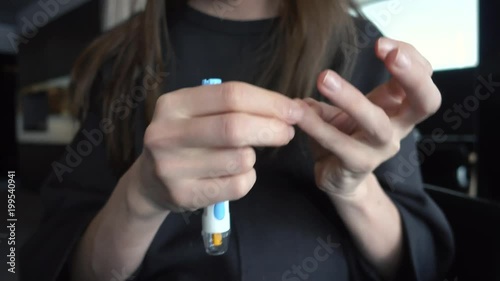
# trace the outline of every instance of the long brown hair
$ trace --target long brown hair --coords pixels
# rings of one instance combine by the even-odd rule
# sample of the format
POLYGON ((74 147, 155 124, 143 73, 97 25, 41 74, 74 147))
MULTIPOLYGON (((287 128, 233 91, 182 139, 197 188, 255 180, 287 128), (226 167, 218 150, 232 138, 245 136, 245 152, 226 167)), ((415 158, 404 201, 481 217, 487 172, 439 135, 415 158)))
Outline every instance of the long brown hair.
MULTIPOLYGON (((76 61, 72 75, 73 104, 77 106, 80 118, 84 119, 90 103, 89 93, 96 80, 97 75, 104 65, 111 64, 111 74, 99 89, 101 93, 103 118, 108 118, 114 126, 114 130, 106 136, 107 149, 115 168, 121 171, 127 169, 134 159, 134 132, 133 123, 137 110, 133 108, 129 114, 118 114, 112 108, 115 101, 130 98, 134 87, 144 82, 142 78, 146 75, 146 70, 155 73, 162 71, 164 66, 172 61, 172 52, 166 19, 189 0, 148 0, 145 10, 121 25, 97 38, 81 55, 76 61)), ((273 86, 274 90, 293 98, 302 98, 311 96, 315 88, 315 82, 319 73, 324 69, 335 65, 335 70, 344 75, 348 75, 352 68, 354 59, 343 46, 353 47, 357 45, 356 31, 353 18, 348 14, 348 9, 358 10, 351 0, 281 0, 279 21, 267 42, 273 46, 271 57, 258 82, 259 86, 268 86, 271 82, 269 77, 278 77, 278 82, 273 86)), ((145 118, 149 124, 153 114, 154 105, 162 87, 147 90, 145 97, 145 118)))

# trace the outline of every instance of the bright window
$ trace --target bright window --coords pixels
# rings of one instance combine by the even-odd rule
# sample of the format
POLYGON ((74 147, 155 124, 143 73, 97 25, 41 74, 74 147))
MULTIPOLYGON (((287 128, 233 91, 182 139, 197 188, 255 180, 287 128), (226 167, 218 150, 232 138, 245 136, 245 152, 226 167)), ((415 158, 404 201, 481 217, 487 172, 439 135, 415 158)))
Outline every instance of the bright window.
POLYGON ((479 45, 478 0, 389 0, 363 5, 362 11, 382 32, 386 36, 411 43, 430 61, 435 70, 442 70, 474 67, 478 65, 479 59, 479 45))

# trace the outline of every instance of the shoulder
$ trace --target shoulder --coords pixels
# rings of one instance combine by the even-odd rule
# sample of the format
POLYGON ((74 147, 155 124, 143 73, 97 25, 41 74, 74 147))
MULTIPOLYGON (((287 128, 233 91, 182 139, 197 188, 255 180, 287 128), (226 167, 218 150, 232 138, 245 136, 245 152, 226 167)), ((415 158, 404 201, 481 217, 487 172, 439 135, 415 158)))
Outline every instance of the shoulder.
POLYGON ((370 21, 362 17, 354 17, 358 41, 357 46, 351 46, 350 50, 347 51, 348 55, 357 56, 351 77, 348 80, 355 86, 366 94, 374 88, 388 80, 390 76, 382 61, 375 56, 375 46, 378 39, 383 36, 380 30, 370 21))
POLYGON ((378 38, 382 37, 383 35, 376 25, 364 16, 353 16, 353 20, 356 28, 358 32, 358 39, 361 47, 365 47, 369 45, 374 46, 378 38))

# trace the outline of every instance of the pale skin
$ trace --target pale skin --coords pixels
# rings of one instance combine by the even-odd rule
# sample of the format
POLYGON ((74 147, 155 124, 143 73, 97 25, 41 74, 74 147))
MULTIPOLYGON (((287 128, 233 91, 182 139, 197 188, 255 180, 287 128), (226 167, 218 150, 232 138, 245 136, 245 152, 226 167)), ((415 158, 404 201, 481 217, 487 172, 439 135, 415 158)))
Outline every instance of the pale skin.
MULTIPOLYGON (((220 201, 239 199, 246 195, 254 184, 257 176, 253 167, 256 157, 252 147, 286 145, 294 136, 293 125, 298 125, 310 138, 315 161, 315 183, 331 200, 362 253, 386 280, 392 279, 397 271, 403 252, 403 239, 401 218, 395 205, 386 194, 373 174, 375 168, 398 152, 400 140, 406 136, 414 126, 435 112, 441 103, 440 93, 432 81, 432 67, 413 47, 405 43, 383 38, 378 42, 374 51, 394 77, 365 96, 333 71, 324 71, 318 78, 318 89, 334 106, 312 100, 292 100, 281 94, 240 82, 230 82, 219 85, 181 89, 164 95, 158 99, 153 120, 146 130, 144 151, 119 181, 109 200, 90 224, 80 241, 72 261, 72 280, 112 280, 118 271, 124 279, 137 269, 162 222, 172 212, 198 209, 220 201), (254 138, 264 128, 273 128, 272 138, 254 138), (214 180, 219 183, 217 193, 207 197, 204 188, 213 185, 214 180)), ((258 1, 241 1, 241 5, 223 15, 228 19, 252 20, 275 16, 278 8, 264 0, 258 1)), ((210 1, 198 0, 190 4, 204 13, 216 15, 210 1)))

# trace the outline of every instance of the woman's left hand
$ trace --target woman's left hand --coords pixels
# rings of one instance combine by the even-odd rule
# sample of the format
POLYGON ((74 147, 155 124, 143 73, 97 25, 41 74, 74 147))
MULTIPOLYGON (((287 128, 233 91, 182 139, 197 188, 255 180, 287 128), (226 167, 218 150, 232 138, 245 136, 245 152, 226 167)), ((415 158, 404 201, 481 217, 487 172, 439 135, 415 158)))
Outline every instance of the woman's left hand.
POLYGON ((392 76, 390 80, 376 88, 365 96, 357 89, 334 72, 330 70, 322 72, 318 80, 318 89, 333 105, 310 99, 298 100, 305 109, 305 113, 298 126, 311 137, 311 142, 315 163, 314 171, 317 186, 331 196, 351 197, 361 193, 369 184, 363 184, 379 165, 393 156, 399 151, 400 141, 419 123, 437 111, 441 103, 441 95, 431 78, 433 70, 429 62, 411 45, 386 38, 380 38, 376 44, 375 51, 378 58, 382 60, 392 76))

